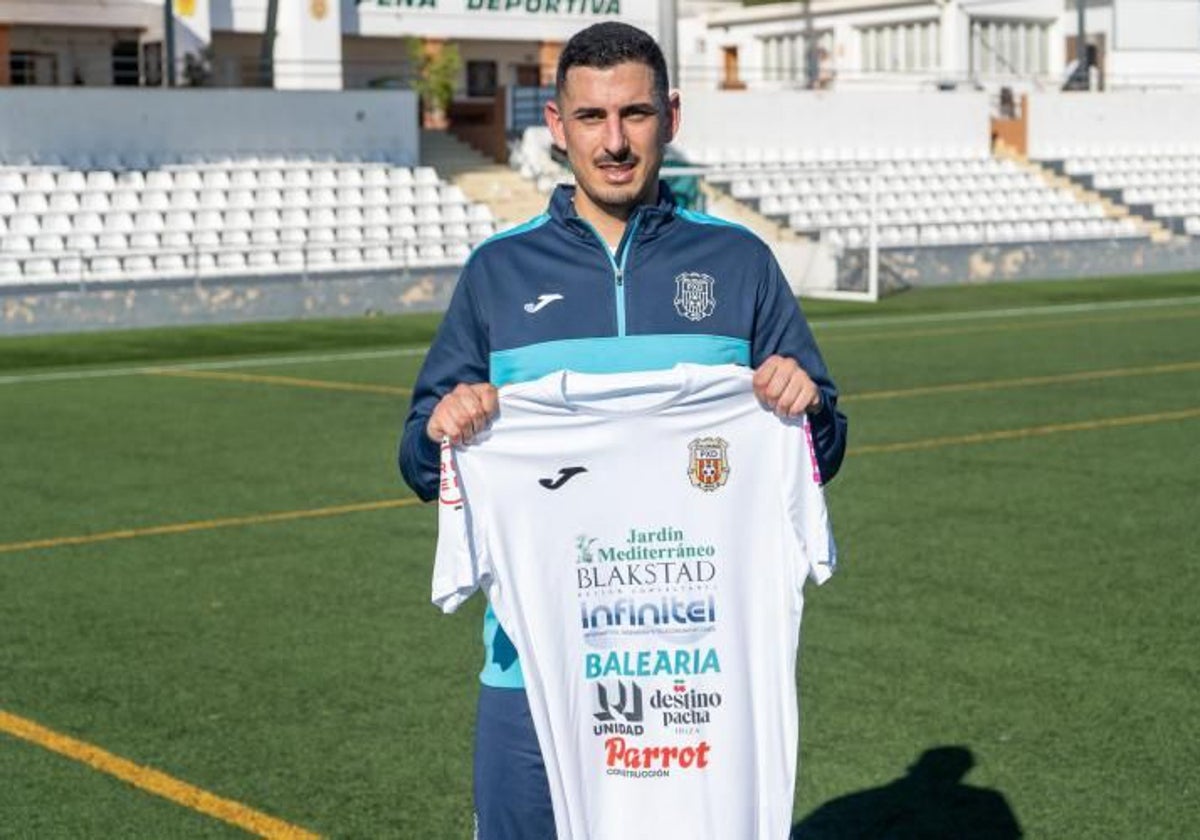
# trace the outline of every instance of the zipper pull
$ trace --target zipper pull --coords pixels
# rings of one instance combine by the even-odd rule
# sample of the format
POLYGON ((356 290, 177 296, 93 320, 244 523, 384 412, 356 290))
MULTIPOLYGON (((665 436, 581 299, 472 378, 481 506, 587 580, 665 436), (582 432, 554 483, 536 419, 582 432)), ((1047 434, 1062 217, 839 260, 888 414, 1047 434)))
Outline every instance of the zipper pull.
POLYGON ((623 283, 623 278, 624 272, 622 268, 617 268, 615 272, 615 279, 617 286, 621 286, 623 283))

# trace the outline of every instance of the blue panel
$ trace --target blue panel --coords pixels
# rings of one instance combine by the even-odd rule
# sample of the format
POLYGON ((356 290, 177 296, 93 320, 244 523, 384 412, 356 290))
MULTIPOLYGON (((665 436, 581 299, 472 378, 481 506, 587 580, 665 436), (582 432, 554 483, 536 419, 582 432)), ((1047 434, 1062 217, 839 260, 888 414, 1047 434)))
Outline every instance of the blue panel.
POLYGON ((681 207, 676 207, 675 210, 676 215, 687 220, 695 223, 729 227, 746 231, 752 233, 749 229, 744 226, 724 219, 681 207))
POLYGON ((497 386, 533 380, 552 372, 564 369, 587 373, 614 373, 668 369, 679 363, 749 365, 750 355, 749 343, 745 340, 722 336, 680 334, 610 337, 553 341, 490 353, 490 379, 497 386))
POLYGON ((496 688, 524 688, 524 682, 520 662, 513 644, 499 623, 489 602, 485 612, 483 626, 483 636, 486 654, 484 666, 480 674, 480 679, 483 684, 496 688))

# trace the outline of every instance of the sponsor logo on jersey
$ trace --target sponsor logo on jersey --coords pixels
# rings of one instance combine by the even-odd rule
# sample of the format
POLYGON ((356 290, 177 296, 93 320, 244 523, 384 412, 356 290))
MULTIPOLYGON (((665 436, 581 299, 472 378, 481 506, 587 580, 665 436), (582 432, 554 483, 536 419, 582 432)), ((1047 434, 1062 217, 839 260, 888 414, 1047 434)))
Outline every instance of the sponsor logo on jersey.
POLYGON ((576 563, 641 561, 650 560, 678 560, 717 556, 716 547, 709 543, 689 542, 682 530, 669 526, 664 526, 657 529, 631 529, 624 543, 602 545, 592 550, 598 539, 584 535, 576 536, 576 563))
POLYGON ((711 595, 690 600, 675 597, 647 598, 618 598, 610 602, 580 604, 583 630, 600 631, 612 628, 633 627, 652 627, 659 628, 675 625, 714 625, 716 620, 715 597, 711 595))
POLYGON ((650 699, 649 705, 661 714, 663 726, 696 726, 710 723, 713 710, 719 708, 723 702, 722 694, 715 691, 701 691, 693 688, 689 689, 677 682, 672 691, 656 690, 650 699))
POLYGON ((716 565, 709 560, 679 561, 665 560, 634 563, 580 564, 576 565, 577 587, 580 592, 616 589, 627 587, 660 586, 676 587, 710 583, 715 579, 716 565))
POLYGON ((606 653, 590 652, 584 655, 585 677, 589 680, 626 677, 632 678, 694 676, 720 672, 719 658, 715 648, 702 648, 688 648, 612 651, 606 653))
POLYGON ((593 727, 594 735, 640 735, 644 733, 643 695, 640 686, 635 682, 617 681, 614 688, 604 683, 597 683, 597 710, 593 715, 597 722, 593 727))
POLYGON ((440 469, 439 500, 440 504, 460 509, 464 506, 457 473, 454 462, 451 445, 447 439, 441 443, 440 452, 440 469))
POLYGON ((685 272, 675 277, 676 289, 674 301, 675 309, 679 315, 693 322, 702 320, 713 313, 716 303, 714 293, 715 279, 707 274, 691 272, 685 272))
POLYGON ((574 466, 559 469, 558 474, 555 478, 542 478, 537 481, 543 487, 550 490, 556 490, 563 486, 568 480, 581 473, 587 472, 587 468, 580 466, 574 466))
POLYGON ((604 746, 607 775, 636 777, 667 776, 674 770, 702 770, 708 767, 711 755, 711 747, 706 740, 696 744, 652 746, 631 746, 620 735, 605 739, 604 746))
POLYGON ((526 313, 534 314, 554 302, 564 299, 563 295, 558 293, 540 294, 535 302, 528 302, 524 304, 523 308, 526 313))
POLYGON ((728 444, 724 439, 718 437, 694 438, 688 445, 690 455, 688 473, 692 485, 705 492, 712 492, 725 485, 729 477, 730 467, 727 456, 728 444))
POLYGON ((581 564, 594 562, 595 557, 591 547, 597 542, 597 538, 588 537, 585 533, 584 535, 578 535, 575 540, 577 563, 581 564))

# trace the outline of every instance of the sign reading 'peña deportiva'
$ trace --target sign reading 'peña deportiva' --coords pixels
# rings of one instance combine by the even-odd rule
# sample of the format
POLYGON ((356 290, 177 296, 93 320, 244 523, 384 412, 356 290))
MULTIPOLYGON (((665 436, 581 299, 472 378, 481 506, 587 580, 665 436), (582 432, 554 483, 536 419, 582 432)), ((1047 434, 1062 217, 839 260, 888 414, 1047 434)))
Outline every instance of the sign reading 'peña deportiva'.
MULTIPOLYGON (((585 15, 597 16, 608 15, 617 16, 621 15, 620 0, 458 0, 467 11, 488 12, 524 12, 532 14, 585 15)), ((439 0, 358 0, 357 5, 374 5, 382 8, 437 9, 439 0)))

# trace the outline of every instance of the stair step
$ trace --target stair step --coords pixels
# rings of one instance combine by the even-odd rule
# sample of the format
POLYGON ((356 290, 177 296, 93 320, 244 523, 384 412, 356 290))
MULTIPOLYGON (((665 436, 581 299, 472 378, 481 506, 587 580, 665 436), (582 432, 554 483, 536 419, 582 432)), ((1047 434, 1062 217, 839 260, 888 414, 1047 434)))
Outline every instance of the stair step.
POLYGON ((549 199, 536 190, 533 184, 508 167, 497 163, 446 132, 423 131, 421 135, 422 163, 433 166, 442 178, 458 186, 470 200, 488 205, 497 219, 509 224, 523 222, 543 212, 549 199))

